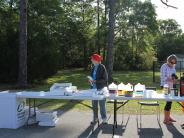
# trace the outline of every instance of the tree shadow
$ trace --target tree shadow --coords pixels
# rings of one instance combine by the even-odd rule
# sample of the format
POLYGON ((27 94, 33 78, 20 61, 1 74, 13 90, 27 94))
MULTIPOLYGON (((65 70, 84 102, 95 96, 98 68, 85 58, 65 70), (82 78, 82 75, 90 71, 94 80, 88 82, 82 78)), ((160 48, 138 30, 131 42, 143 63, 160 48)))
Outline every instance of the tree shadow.
MULTIPOLYGON (((65 113, 69 111, 74 108, 77 104, 80 104, 90 109, 92 109, 92 108, 91 106, 84 103, 83 104, 83 100, 64 100, 60 102, 64 102, 62 103, 64 104, 58 107, 53 109, 52 111, 58 111, 58 114, 56 115, 60 116, 65 113)), ((36 104, 35 107, 42 108, 40 109, 44 111, 45 109, 41 109, 44 107, 47 107, 51 105, 49 104, 53 101, 51 100, 47 100, 44 102, 42 101, 41 103, 39 100, 39 104, 36 104)), ((33 108, 33 105, 31 105, 32 107, 30 108, 33 108)), ((33 104, 32 102, 31 104, 33 104)), ((52 104, 53 106, 53 103, 52 104)), ((47 111, 47 108, 46 110, 47 111)))
POLYGON ((39 126, 36 124, 33 125, 27 126, 23 126, 17 129, 13 129, 1 128, 0 131, 0 138, 25 138, 27 135, 27 137, 31 137, 34 134, 40 134, 44 133, 53 128, 55 127, 45 127, 39 126))
POLYGON ((82 102, 80 102, 78 103, 92 110, 92 106, 90 106, 82 102))
MULTIPOLYGON (((100 124, 100 125, 96 127, 97 126, 93 126, 91 125, 86 128, 87 129, 83 131, 85 132, 83 132, 77 137, 82 138, 86 137, 91 138, 96 138, 100 136, 98 136, 100 133, 105 134, 110 134, 111 136, 112 132, 113 124, 100 124), (93 130, 94 128, 94 132, 93 130)), ((122 136, 125 130, 125 126, 119 125, 117 125, 116 132, 116 134, 122 136)))
POLYGON ((55 109, 54 110, 54 111, 58 111, 58 114, 56 115, 60 116, 71 110, 73 108, 78 104, 80 104, 92 110, 92 107, 84 103, 83 102, 82 100, 78 101, 80 100, 71 100, 67 102, 63 105, 55 109))
MULTIPOLYGON (((77 137, 82 138, 86 137, 91 138, 96 138, 100 136, 97 136, 101 133, 104 134, 108 134, 112 135, 113 131, 112 133, 113 129, 113 124, 102 124, 104 123, 100 124, 99 127, 96 123, 96 125, 90 125, 77 137)), ((124 126, 123 124, 123 120, 121 124, 117 124, 117 127, 115 129, 115 135, 122 136, 123 136, 123 132, 124 133, 126 128, 129 121, 129 116, 124 126)), ((111 116, 111 114, 108 119, 109 120, 111 116)))

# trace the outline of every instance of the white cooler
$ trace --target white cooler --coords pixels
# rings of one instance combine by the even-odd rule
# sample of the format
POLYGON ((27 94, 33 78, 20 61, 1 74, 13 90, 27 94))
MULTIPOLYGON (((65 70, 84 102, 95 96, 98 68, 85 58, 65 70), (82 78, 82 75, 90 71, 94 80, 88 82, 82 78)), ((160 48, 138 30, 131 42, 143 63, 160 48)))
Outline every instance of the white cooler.
POLYGON ((22 98, 18 98, 16 97, 16 93, 1 93, 0 91, 0 128, 8 128, 15 129, 20 127, 24 125, 26 121, 25 113, 26 99, 22 98))

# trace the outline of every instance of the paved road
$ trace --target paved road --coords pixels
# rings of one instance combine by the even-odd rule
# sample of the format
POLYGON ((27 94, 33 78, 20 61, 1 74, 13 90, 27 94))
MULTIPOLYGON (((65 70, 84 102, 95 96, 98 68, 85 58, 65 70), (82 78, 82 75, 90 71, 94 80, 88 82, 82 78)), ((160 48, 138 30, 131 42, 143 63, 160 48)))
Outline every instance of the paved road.
MULTIPOLYGON (((15 130, 7 129, 0 129, 0 138, 78 138, 76 137, 84 138, 88 138, 86 137, 93 138, 97 137, 102 138, 112 138, 112 127, 113 117, 108 114, 109 118, 108 124, 104 125, 101 124, 99 127, 95 126, 93 135, 91 132, 92 128, 90 124, 91 119, 92 117, 92 113, 90 112, 81 112, 72 110, 73 111, 62 112, 61 110, 59 114, 60 119, 59 122, 56 127, 41 127, 36 125, 27 127, 25 126, 21 128, 15 130)), ((181 123, 184 123, 184 115, 174 115, 174 118, 178 121, 172 125, 167 126, 162 123, 163 122, 158 123, 156 116, 157 115, 143 115, 142 119, 142 123, 141 125, 139 119, 137 122, 137 118, 136 115, 124 115, 122 124, 122 116, 120 113, 118 116, 118 127, 116 131, 116 135, 113 137, 134 138, 162 138, 160 137, 167 138, 184 138, 184 130, 180 128, 181 123)), ((161 120, 163 119, 163 115, 161 115, 161 120)))

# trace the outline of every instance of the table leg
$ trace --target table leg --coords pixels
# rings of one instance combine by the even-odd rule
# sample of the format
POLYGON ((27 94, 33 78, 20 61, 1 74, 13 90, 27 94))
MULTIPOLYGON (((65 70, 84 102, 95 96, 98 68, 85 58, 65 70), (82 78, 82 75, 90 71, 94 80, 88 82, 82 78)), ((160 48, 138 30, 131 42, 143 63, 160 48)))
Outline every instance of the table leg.
POLYGON ((36 116, 36 102, 34 98, 34 108, 33 106, 34 110, 34 116, 36 116))
POLYGON ((114 100, 114 118, 113 131, 113 136, 115 132, 115 125, 117 129, 117 111, 116 113, 117 109, 117 100, 114 100))
POLYGON ((28 108, 29 106, 29 111, 28 112, 30 113, 28 113, 27 126, 30 124, 28 124, 31 114, 31 99, 29 97, 28 101, 29 105, 28 108))
POLYGON ((33 107, 32 106, 31 103, 31 98, 28 99, 29 109, 28 113, 29 112, 28 114, 27 125, 28 127, 29 124, 29 120, 32 118, 34 118, 34 122, 36 123, 36 101, 37 100, 33 99, 33 107), (32 109, 33 108, 34 112, 33 116, 32 114, 31 116, 31 107, 32 109))

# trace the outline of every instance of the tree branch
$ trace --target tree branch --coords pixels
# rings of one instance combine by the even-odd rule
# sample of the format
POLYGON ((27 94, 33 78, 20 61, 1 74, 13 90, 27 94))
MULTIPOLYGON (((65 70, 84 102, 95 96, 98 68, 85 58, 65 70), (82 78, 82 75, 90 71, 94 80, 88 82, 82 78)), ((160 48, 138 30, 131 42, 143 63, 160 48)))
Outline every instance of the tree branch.
POLYGON ((178 9, 177 7, 170 5, 168 3, 167 4, 168 0, 166 0, 166 3, 165 1, 161 0, 160 0, 162 3, 168 7, 169 7, 173 8, 178 9))

